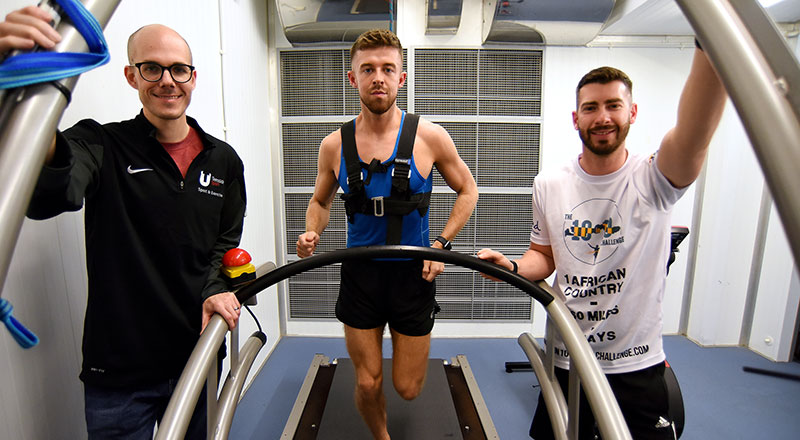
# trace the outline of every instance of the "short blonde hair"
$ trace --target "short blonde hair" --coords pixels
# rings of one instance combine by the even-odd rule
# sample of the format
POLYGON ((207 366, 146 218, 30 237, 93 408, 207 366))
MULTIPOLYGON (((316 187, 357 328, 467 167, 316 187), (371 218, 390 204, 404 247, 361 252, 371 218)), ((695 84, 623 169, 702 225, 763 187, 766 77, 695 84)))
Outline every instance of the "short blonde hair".
POLYGON ((386 47, 392 47, 397 49, 402 60, 402 46, 398 37, 391 31, 384 29, 372 29, 361 34, 356 40, 352 46, 350 52, 351 61, 355 56, 355 54, 359 51, 370 49, 386 47))

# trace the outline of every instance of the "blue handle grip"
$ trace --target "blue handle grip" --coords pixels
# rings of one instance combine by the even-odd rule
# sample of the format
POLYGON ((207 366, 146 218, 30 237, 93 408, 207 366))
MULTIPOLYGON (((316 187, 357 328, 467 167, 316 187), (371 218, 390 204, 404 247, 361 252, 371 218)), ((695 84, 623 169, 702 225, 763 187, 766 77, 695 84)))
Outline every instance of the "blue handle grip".
POLYGON ((97 21, 78 0, 55 0, 71 20, 75 27, 87 42, 91 53, 51 52, 33 52, 21 53, 10 57, 0 64, 0 89, 14 88, 32 84, 56 80, 77 75, 105 64, 109 61, 110 57, 109 51, 100 26, 97 21))
POLYGON ((6 326, 13 337, 22 348, 28 349, 38 344, 39 340, 37 336, 18 321, 11 314, 13 307, 7 300, 0 298, 0 319, 6 326))

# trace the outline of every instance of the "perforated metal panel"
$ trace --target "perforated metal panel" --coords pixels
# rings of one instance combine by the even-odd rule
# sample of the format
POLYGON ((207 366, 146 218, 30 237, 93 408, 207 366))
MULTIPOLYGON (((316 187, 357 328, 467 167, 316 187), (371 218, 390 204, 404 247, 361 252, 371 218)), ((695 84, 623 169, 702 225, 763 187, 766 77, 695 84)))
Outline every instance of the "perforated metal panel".
POLYGON ((282 124, 283 167, 284 185, 288 187, 313 187, 317 170, 317 155, 321 141, 330 133, 336 130, 342 124, 336 123, 287 123, 282 124))
POLYGON ((310 270, 290 278, 289 283, 289 306, 292 318, 302 319, 307 318, 330 318, 335 319, 335 305, 338 294, 340 263, 310 270))
POLYGON ((541 80, 542 76, 541 61, 541 51, 493 50, 482 50, 480 58, 480 90, 479 97, 480 107, 479 114, 486 115, 521 116, 541 116, 541 80))
POLYGON ((415 111, 422 115, 476 115, 537 117, 541 115, 541 104, 542 52, 538 50, 489 50, 467 49, 416 49, 415 54, 415 111))
MULTIPOLYGON (((438 123, 447 130, 454 142, 460 155, 471 171, 479 187, 531 188, 533 179, 539 168, 539 151, 540 125, 536 123, 503 123, 481 122, 477 123, 449 122, 438 123)), ((437 173, 433 183, 436 187, 445 185, 444 180, 437 173)))
POLYGON ((539 165, 539 146, 540 124, 502 123, 478 123, 478 151, 476 179, 479 186, 496 186, 505 187, 528 188, 532 186, 534 176, 538 173, 539 165))
MULTIPOLYGON (((349 49, 320 49, 318 50, 285 50, 280 52, 281 112, 283 117, 304 116, 333 116, 356 115, 361 110, 357 90, 351 86, 346 74, 350 67, 349 49)), ((408 90, 404 87, 398 91, 397 104, 402 110, 407 108, 408 90)), ((406 56, 404 49, 404 64, 406 56)))
POLYGON ((478 77, 478 51, 463 49, 416 49, 415 53, 415 86, 414 97, 415 112, 422 115, 476 115, 478 109, 477 105, 478 77))
MULTIPOLYGON (((473 215, 453 242, 453 251, 471 254, 484 247, 491 247, 513 257, 521 255, 528 248, 531 216, 531 185, 539 167, 541 80, 541 51, 522 50, 440 49, 417 49, 410 52, 415 67, 414 90, 401 89, 397 104, 404 109, 410 96, 416 112, 446 128, 479 186, 480 197, 473 215), (477 121, 461 122, 447 121, 452 116, 477 116, 477 121), (508 116, 518 116, 519 122, 509 122, 508 116)), ((287 260, 294 260, 296 238, 305 230, 305 214, 314 184, 318 147, 322 139, 360 111, 357 93, 349 84, 344 73, 349 67, 349 51, 342 49, 281 51, 282 137, 286 247, 287 260)), ((506 321, 531 320, 531 298, 507 284, 487 281, 469 269, 449 266, 437 280, 437 300, 443 308, 438 319, 506 321)), ((339 265, 316 269, 293 277, 288 282, 290 319, 333 319, 339 281, 339 265)), ((445 225, 456 196, 434 168, 430 216, 431 236, 437 235, 445 225)), ((321 238, 317 253, 346 247, 346 221, 343 204, 338 194, 331 208, 330 222, 321 238)))
MULTIPOLYGON (((286 251, 290 258, 296 258, 296 243, 299 235, 305 232, 305 213, 312 193, 291 193, 284 196, 286 219, 286 241, 287 247, 286 251)), ((343 202, 338 195, 332 205, 329 223, 321 237, 316 252, 323 252, 346 248, 346 220, 343 202)))

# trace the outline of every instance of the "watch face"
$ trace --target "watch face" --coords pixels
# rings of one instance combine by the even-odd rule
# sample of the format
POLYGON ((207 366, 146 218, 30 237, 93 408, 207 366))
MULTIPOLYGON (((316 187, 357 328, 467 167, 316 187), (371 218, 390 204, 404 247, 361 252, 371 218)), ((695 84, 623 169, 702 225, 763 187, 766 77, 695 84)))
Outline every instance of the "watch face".
POLYGON ((434 240, 440 242, 445 250, 451 250, 452 247, 452 243, 448 240, 441 236, 439 236, 434 240))

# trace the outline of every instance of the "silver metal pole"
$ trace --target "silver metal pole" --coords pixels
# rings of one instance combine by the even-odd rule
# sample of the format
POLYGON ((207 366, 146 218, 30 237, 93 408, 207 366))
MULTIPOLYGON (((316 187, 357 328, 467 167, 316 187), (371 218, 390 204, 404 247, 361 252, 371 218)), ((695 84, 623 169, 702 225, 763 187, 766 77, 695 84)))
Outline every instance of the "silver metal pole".
POLYGON ((248 338, 241 350, 241 361, 236 363, 232 363, 231 370, 220 395, 217 416, 213 425, 213 430, 209 438, 218 439, 227 439, 244 384, 246 378, 256 357, 266 342, 266 338, 263 333, 257 332, 248 338))
MULTIPOLYGON (((691 24, 728 92, 748 133, 774 199, 794 256, 796 266, 800 265, 800 176, 797 170, 800 159, 800 124, 788 97, 790 91, 785 78, 774 73, 756 41, 764 39, 765 35, 756 35, 750 32, 747 21, 754 18, 739 15, 730 0, 675 0, 691 24)), ((762 26, 758 31, 763 34, 768 30, 762 26)), ((758 8, 759 13, 764 14, 763 9, 758 8)))
POLYGON ((211 424, 207 421, 216 419, 217 409, 217 394, 219 387, 219 374, 217 366, 218 366, 220 361, 219 356, 219 350, 213 357, 211 365, 209 367, 206 372, 206 422, 206 439, 210 438, 213 434, 211 424))
POLYGON ((227 322, 219 314, 214 314, 203 332, 186 365, 176 386, 158 429, 155 439, 182 439, 185 434, 208 372, 211 367, 216 368, 215 361, 218 350, 223 341, 228 330, 227 322))
POLYGON ((572 366, 576 367, 583 388, 598 425, 602 439, 631 439, 631 436, 616 399, 603 372, 600 367, 589 344, 563 301, 556 299, 547 306, 548 319, 552 320, 559 332, 568 350, 572 366))
POLYGON ((568 406, 562 390, 558 381, 554 376, 551 369, 549 375, 544 360, 546 355, 543 349, 540 347, 531 334, 526 332, 521 334, 518 338, 518 342, 528 358, 538 380, 540 388, 551 422, 555 439, 558 440, 563 440, 567 439, 568 406))
MULTIPOLYGON (((51 85, 45 83, 8 91, 4 96, 0 112, 4 124, 0 128, 0 182, 4 182, 0 189, 0 290, 4 283, 21 227, 29 202, 62 113, 67 104, 65 96, 51 85)), ((86 52, 88 49, 83 38, 68 20, 62 20, 57 28, 63 40, 54 48, 55 52, 86 52)), ((105 26, 121 0, 85 0, 84 5, 95 17, 101 26, 105 26)), ((74 89, 78 76, 60 81, 70 90, 74 89)))

